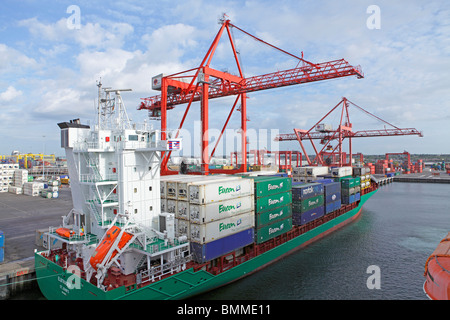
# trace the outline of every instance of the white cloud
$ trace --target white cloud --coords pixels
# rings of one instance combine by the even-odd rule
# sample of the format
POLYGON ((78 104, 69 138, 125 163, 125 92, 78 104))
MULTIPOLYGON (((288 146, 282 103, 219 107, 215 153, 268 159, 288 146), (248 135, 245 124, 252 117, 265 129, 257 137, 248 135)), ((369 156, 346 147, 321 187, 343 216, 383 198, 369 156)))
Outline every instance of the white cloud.
POLYGON ((48 42, 67 43, 76 43, 82 48, 90 47, 97 48, 122 47, 125 37, 133 33, 134 29, 131 24, 119 22, 104 22, 102 26, 100 23, 93 23, 89 22, 81 25, 79 29, 71 29, 67 27, 67 18, 62 18, 55 23, 45 24, 35 17, 28 19, 22 20, 18 22, 18 26, 26 27, 33 36, 37 38, 48 42))
POLYGON ((34 68, 38 65, 35 59, 29 57, 19 51, 4 44, 0 43, 0 75, 5 73, 12 72, 20 72, 21 70, 25 70, 29 68, 34 68))
POLYGON ((9 86, 5 92, 0 93, 0 101, 9 102, 18 97, 22 95, 22 91, 16 89, 12 86, 9 86))

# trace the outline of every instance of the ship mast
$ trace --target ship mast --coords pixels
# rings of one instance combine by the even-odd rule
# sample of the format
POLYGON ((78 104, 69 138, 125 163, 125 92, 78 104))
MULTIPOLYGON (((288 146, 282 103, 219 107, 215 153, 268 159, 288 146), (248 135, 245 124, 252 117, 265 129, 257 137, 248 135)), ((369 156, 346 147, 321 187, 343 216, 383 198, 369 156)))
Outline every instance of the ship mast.
POLYGON ((101 79, 97 84, 98 88, 98 122, 99 130, 114 129, 114 128, 121 129, 131 129, 131 123, 126 111, 120 92, 125 91, 132 91, 132 89, 113 89, 110 87, 102 87, 101 79), (111 93, 115 93, 115 97, 111 97, 111 93))

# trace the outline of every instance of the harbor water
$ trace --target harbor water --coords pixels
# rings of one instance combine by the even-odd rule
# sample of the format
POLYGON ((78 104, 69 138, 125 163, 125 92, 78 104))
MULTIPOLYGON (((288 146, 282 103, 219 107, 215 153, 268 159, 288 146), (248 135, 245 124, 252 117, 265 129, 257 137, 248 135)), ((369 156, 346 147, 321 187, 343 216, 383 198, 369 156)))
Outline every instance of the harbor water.
MULTIPOLYGON (((423 290, 424 279, 423 274, 425 261, 440 241, 450 230, 450 184, 414 183, 396 183, 382 186, 364 205, 361 216, 354 222, 318 241, 241 280, 194 298, 196 300, 357 300, 427 300, 423 290)), ((44 299, 37 289, 22 294, 12 299, 44 299)))

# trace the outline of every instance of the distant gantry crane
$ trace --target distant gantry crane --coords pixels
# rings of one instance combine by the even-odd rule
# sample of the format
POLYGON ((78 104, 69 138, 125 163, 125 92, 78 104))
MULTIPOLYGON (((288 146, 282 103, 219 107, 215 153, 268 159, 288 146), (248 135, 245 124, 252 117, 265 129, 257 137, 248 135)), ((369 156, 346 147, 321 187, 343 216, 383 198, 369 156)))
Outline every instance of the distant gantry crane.
MULTIPOLYGON (((219 169, 209 169, 208 165, 228 124, 232 114, 236 110, 240 111, 241 154, 247 155, 247 117, 246 94, 252 92, 312 82, 356 75, 357 79, 364 77, 360 67, 351 66, 348 62, 343 59, 319 63, 313 63, 302 58, 303 54, 299 57, 270 44, 232 24, 225 14, 220 21, 221 26, 199 67, 170 75, 160 75, 152 78, 152 89, 161 91, 160 95, 144 98, 138 109, 149 109, 150 116, 160 118, 161 124, 161 139, 167 139, 167 111, 173 109, 176 105, 187 104, 187 106, 175 136, 177 138, 193 102, 200 101, 202 141, 201 146, 201 174, 218 173, 230 173, 230 170, 223 171, 219 169), (232 35, 232 27, 259 42, 290 56, 298 61, 297 67, 291 69, 245 78, 236 45, 232 35), (227 96, 236 96, 233 104, 219 136, 211 153, 209 151, 209 139, 208 135, 209 123, 209 100, 227 96), (222 36, 226 30, 239 74, 235 75, 211 68, 210 64, 222 36)), ((162 152, 161 175, 176 173, 168 170, 168 162, 171 152, 162 152)), ((245 172, 247 168, 247 156, 242 156, 242 164, 233 172, 245 172)))
POLYGON ((417 135, 422 138, 423 133, 414 128, 399 128, 378 117, 343 97, 341 101, 308 130, 294 129, 294 133, 288 134, 280 134, 274 139, 277 141, 298 141, 301 147, 309 166, 318 165, 327 165, 348 166, 352 166, 352 138, 373 137, 394 136, 417 135), (389 126, 390 128, 371 130, 352 131, 352 124, 350 120, 348 109, 350 105, 354 106, 369 115, 389 126), (334 131, 330 125, 322 122, 335 110, 341 105, 340 120, 339 124, 334 131), (315 158, 311 160, 306 151, 302 140, 310 140, 312 146, 316 154, 315 158), (347 138, 349 142, 349 152, 347 158, 347 153, 343 151, 343 141, 347 138), (317 138, 323 146, 319 151, 314 143, 317 138), (331 145, 332 140, 337 142, 336 147, 331 145))

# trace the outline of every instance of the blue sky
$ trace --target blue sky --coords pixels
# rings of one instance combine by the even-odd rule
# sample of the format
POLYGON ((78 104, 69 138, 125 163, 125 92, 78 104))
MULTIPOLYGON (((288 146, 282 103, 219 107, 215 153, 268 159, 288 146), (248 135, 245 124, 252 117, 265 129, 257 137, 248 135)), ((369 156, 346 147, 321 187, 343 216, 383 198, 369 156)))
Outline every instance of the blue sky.
MULTIPOLYGON (((235 25, 289 52, 299 55, 303 50, 305 59, 315 63, 344 58, 352 65, 361 65, 366 78, 358 80, 354 77, 252 93, 247 100, 249 129, 277 129, 282 133, 290 133, 295 128, 308 129, 345 96, 358 105, 399 127, 413 127, 424 132, 424 136, 353 139, 353 151, 374 154, 408 151, 412 153, 450 153, 446 144, 450 134, 450 5, 445 1, 217 1, 48 1, 21 1, 3 0, 0 15, 0 135, 0 154, 10 154, 12 150, 35 153, 42 152, 64 155, 59 143, 58 122, 76 118, 93 123, 95 115, 96 81, 101 77, 104 85, 119 88, 132 88, 133 92, 122 94, 129 114, 134 121, 143 122, 148 112, 136 110, 142 98, 159 94, 151 89, 151 77, 160 73, 170 74, 198 66, 219 28, 218 20, 224 12, 235 25), (366 10, 373 3, 380 9, 380 29, 368 29, 367 22, 371 15, 366 10), (80 9, 80 28, 69 28, 67 22, 74 12, 66 10, 73 4, 80 9)), ((235 30, 234 34, 241 56, 246 77, 294 67, 297 63, 285 55, 261 45, 235 30)), ((221 128, 231 106, 230 99, 218 99, 211 103, 210 127, 221 128)), ((220 44, 211 67, 235 72, 227 43, 220 44)), ((383 128, 383 124, 372 120, 355 109, 350 109, 354 130, 383 128)), ((184 111, 184 105, 170 111, 169 127, 176 128, 184 111)), ((200 117, 198 103, 188 115, 186 129, 193 130, 200 117)), ((284 143, 279 149, 298 149, 297 143, 284 143)), ((237 128, 239 115, 234 115, 229 126, 237 128)))

